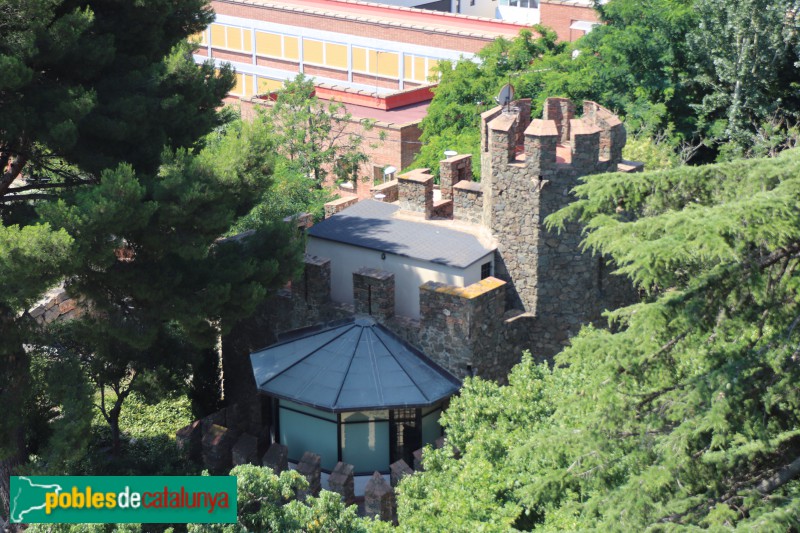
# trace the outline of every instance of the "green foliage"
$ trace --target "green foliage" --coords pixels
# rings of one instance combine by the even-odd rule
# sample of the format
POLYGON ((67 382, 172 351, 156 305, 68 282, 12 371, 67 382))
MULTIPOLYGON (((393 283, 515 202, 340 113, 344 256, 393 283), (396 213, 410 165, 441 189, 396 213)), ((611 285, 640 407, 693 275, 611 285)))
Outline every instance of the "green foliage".
MULTIPOLYGON (((32 356, 22 345, 37 346, 43 341, 27 315, 20 313, 60 279, 82 267, 107 269, 112 259, 100 252, 102 238, 112 245, 122 242, 109 232, 121 223, 109 209, 118 209, 122 218, 139 224, 150 215, 148 203, 138 205, 143 212, 131 213, 123 199, 150 201, 132 176, 157 172, 165 148, 192 147, 197 139, 222 122, 216 108, 235 80, 228 66, 216 74, 212 63, 196 66, 185 38, 207 26, 214 18, 204 0, 131 2, 51 0, 0 0, 0 214, 0 403, 7 408, 0 425, 0 519, 8 505, 8 475, 25 459, 27 448, 34 443, 39 453, 48 447, 25 439, 46 434, 26 431, 27 421, 49 405, 58 410, 79 401, 55 387, 31 387, 32 356), (108 178, 94 198, 84 198, 84 204, 99 211, 69 213, 71 228, 44 224, 34 204, 63 199, 56 211, 75 199, 63 190, 102 182, 108 178), (104 222, 110 222, 105 237, 100 236, 104 222), (74 231, 79 226, 90 233, 85 236, 74 231), (113 193, 122 195, 114 203, 113 193)), ((60 451, 69 447, 51 448, 57 463, 65 460, 60 451)), ((56 417, 38 428, 59 425, 56 417)))
MULTIPOLYGON (((481 64, 461 60, 453 69, 445 68, 436 95, 423 122, 423 141, 443 146, 459 145, 477 155, 476 142, 466 145, 462 136, 466 130, 476 130, 479 112, 493 106, 492 97, 503 83, 511 81, 519 98, 532 98, 534 115, 539 116, 543 99, 553 96, 567 97, 579 104, 583 99, 599 102, 624 118, 629 131, 639 132, 634 143, 649 136, 657 146, 667 142, 681 163, 695 157, 704 161, 745 156, 750 157, 793 145, 799 113, 797 62, 800 48, 797 15, 800 4, 795 0, 752 0, 743 4, 721 0, 615 0, 596 6, 605 23, 569 46, 548 44, 546 37, 533 41, 525 32, 511 42, 500 40, 480 53, 481 64), (538 49, 530 49, 530 43, 539 43, 538 49), (527 56, 518 51, 529 49, 527 56)), ((442 155, 440 151, 424 150, 413 165, 435 168, 442 155)), ((660 164, 667 162, 662 154, 646 150, 660 164)))
MULTIPOLYGON (((144 394, 134 390, 126 400, 125 407, 120 416, 120 426, 123 431, 122 442, 118 455, 112 456, 110 452, 113 444, 111 430, 99 410, 95 408, 91 424, 87 454, 71 461, 63 472, 72 475, 186 475, 199 473, 199 468, 188 460, 175 446, 175 430, 193 421, 189 401, 179 393, 172 393, 154 401, 148 401, 144 394)), ((43 472, 42 464, 34 463, 34 471, 43 472)), ((114 401, 113 391, 107 391, 107 401, 114 401)), ((96 391, 92 398, 97 404, 100 400, 100 393, 96 391)))
MULTIPOLYGON (((264 113, 275 126, 277 135, 276 150, 289 161, 289 168, 295 172, 313 179, 315 186, 320 189, 328 172, 332 173, 341 181, 364 179, 359 166, 368 160, 361 150, 363 140, 359 132, 350 132, 351 116, 343 105, 337 102, 324 102, 315 96, 313 81, 300 74, 279 91, 274 105, 264 113)), ((370 121, 362 121, 362 126, 366 131, 372 127, 370 121)))
POLYGON ((31 369, 33 392, 33 408, 28 420, 28 440, 38 446, 30 451, 37 455, 34 469, 40 473, 61 474, 70 470, 69 466, 74 459, 84 454, 89 444, 91 422, 95 409, 92 400, 92 390, 80 365, 73 359, 62 357, 57 350, 42 348, 33 352, 31 369))
POLYGON ((751 155, 757 132, 756 128, 764 122, 788 117, 796 122, 800 118, 799 77, 796 64, 800 58, 800 26, 797 19, 800 2, 793 0, 748 0, 734 4, 720 0, 697 0, 694 5, 701 23, 699 28, 689 34, 687 38, 697 70, 695 80, 705 90, 699 110, 702 124, 717 132, 715 141, 723 144, 723 156, 727 158, 751 155))
POLYGON ((370 521, 357 517, 355 506, 346 507, 338 494, 322 490, 319 497, 309 497, 303 502, 296 500, 296 491, 307 488, 307 481, 295 471, 284 471, 278 477, 268 468, 246 465, 242 465, 234 468, 231 472, 237 479, 238 522, 234 524, 189 524, 188 533, 242 533, 250 531, 271 532, 326 532, 347 533, 366 532, 370 521))
MULTIPOLYGON (((114 2, 34 1, 3 0, 0 6, 7 24, 0 39, 0 62, 11 75, 0 82, 3 116, 0 157, 6 162, 20 157, 33 173, 51 166, 52 155, 63 158, 93 175, 127 160, 141 170, 153 171, 158 167, 163 146, 188 146, 218 123, 215 107, 233 83, 231 70, 227 68, 217 77, 210 63, 199 68, 194 63, 184 40, 212 22, 213 14, 202 0, 194 0, 178 5, 165 1, 119 4, 114 2)), ((4 176, 0 192, 5 194, 7 184, 4 176)))
POLYGON ((247 215, 241 218, 235 227, 233 231, 240 232, 256 228, 263 224, 263 220, 281 219, 305 212, 311 213, 316 221, 324 218, 324 204, 334 198, 329 189, 315 187, 315 182, 294 167, 292 163, 280 156, 276 162, 276 167, 274 173, 274 184, 267 190, 259 204, 247 215))
POLYGON ((623 150, 623 158, 629 161, 643 162, 646 170, 666 170, 677 167, 680 163, 673 146, 662 137, 654 139, 644 133, 637 136, 628 137, 626 145, 623 150))
POLYGON ((271 185, 274 162, 274 135, 263 117, 253 122, 236 121, 204 138, 204 147, 195 154, 183 149, 163 152, 164 163, 157 175, 137 174, 127 165, 103 172, 100 184, 78 190, 59 201, 43 205, 39 210, 48 221, 82 238, 75 243, 77 252, 87 263, 70 279, 69 290, 90 300, 96 312, 63 328, 62 344, 79 357, 101 393, 100 408, 114 432, 115 451, 119 448, 119 423, 122 404, 129 393, 158 386, 169 389, 186 380, 197 348, 213 348, 218 334, 252 312, 268 293, 289 279, 299 263, 300 242, 292 237, 288 226, 274 219, 260 220, 257 229, 246 235, 220 240, 220 236, 230 232, 241 217, 251 211, 271 185), (107 386, 114 391, 115 401, 107 405, 104 395, 107 386))
MULTIPOLYGON (((536 30, 543 36, 535 38, 529 30, 522 31, 519 37, 511 41, 500 38, 477 53, 480 63, 469 61, 441 62, 438 68, 441 76, 438 86, 433 89, 435 96, 422 123, 422 151, 410 168, 427 167, 438 176, 438 163, 443 157, 443 151, 452 149, 462 153, 478 154, 480 135, 478 125, 480 113, 494 106, 494 98, 501 87, 519 72, 527 67, 533 59, 547 52, 564 50, 564 44, 555 44, 555 36, 553 32, 537 26, 536 30)), ((473 172, 480 177, 479 161, 473 161, 473 172)))
POLYGON ((586 177, 576 191, 579 200, 546 220, 551 228, 577 218, 587 225, 586 247, 611 256, 623 272, 648 294, 644 302, 609 313, 614 330, 585 328, 556 359, 556 367, 536 366, 527 358, 513 370, 507 387, 472 379, 444 417, 448 440, 463 452, 460 460, 443 450, 432 452, 425 473, 402 481, 400 500, 400 524, 410 530, 472 531, 493 523, 525 530, 660 531, 697 528, 783 531, 797 529, 800 506, 800 397, 796 346, 800 345, 800 282, 797 271, 800 249, 800 152, 793 149, 776 158, 630 175, 611 174, 586 177))

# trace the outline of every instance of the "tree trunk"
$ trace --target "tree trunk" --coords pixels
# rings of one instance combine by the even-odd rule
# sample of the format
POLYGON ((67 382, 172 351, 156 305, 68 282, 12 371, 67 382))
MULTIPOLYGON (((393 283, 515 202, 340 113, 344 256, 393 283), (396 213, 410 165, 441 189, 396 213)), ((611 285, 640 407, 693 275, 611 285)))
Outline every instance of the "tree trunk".
POLYGON ((2 420, 0 418, 0 434, 9 437, 0 440, 0 523, 9 521, 10 493, 10 476, 14 474, 17 467, 24 462, 26 457, 25 429, 24 425, 26 397, 29 388, 30 376, 30 357, 23 347, 15 315, 8 308, 0 307, 0 370, 0 404, 3 408, 2 420))

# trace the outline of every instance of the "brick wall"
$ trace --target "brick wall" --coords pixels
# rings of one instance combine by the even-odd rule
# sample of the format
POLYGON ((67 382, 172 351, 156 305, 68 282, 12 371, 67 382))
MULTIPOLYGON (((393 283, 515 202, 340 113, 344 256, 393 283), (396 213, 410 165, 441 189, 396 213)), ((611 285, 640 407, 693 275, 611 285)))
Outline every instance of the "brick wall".
MULTIPOLYGON (((363 179, 347 194, 353 194, 362 199, 370 197, 373 177, 373 167, 395 166, 398 170, 409 166, 420 149, 419 139, 421 134, 419 123, 397 124, 377 121, 371 129, 366 129, 360 120, 353 118, 343 131, 347 134, 354 134, 363 136, 361 148, 369 160, 362 166, 361 175, 363 179)), ((252 119, 255 113, 254 106, 259 105, 268 107, 273 105, 271 101, 255 99, 242 99, 237 97, 229 96, 223 101, 227 104, 238 106, 244 119, 252 119)), ((327 185, 334 186, 334 176, 330 175, 327 185)))
POLYGON ((234 2, 212 1, 211 6, 217 14, 267 21, 272 23, 347 34, 365 37, 440 48, 471 53, 476 53, 492 41, 493 37, 464 32, 457 34, 435 30, 429 27, 423 28, 400 27, 389 20, 385 22, 375 22, 364 20, 354 20, 340 16, 302 12, 298 10, 282 9, 275 6, 260 6, 246 5, 234 2))
POLYGON ((592 7, 572 5, 567 2, 559 2, 550 0, 550 2, 542 1, 540 4, 540 23, 555 30, 560 40, 569 41, 573 41, 583 36, 584 32, 580 30, 571 30, 570 25, 575 21, 600 21, 597 13, 592 7))

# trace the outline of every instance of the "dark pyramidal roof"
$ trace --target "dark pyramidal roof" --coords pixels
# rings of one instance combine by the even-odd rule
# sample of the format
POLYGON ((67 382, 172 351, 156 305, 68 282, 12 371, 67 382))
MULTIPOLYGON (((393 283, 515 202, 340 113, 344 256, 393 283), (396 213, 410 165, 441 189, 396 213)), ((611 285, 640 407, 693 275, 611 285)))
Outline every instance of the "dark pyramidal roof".
POLYGON ((251 363, 258 388, 269 395, 333 412, 377 409, 404 408, 428 406, 454 394, 460 387, 459 381, 429 359, 370 318, 363 317, 296 331, 281 342, 251 354, 251 363))

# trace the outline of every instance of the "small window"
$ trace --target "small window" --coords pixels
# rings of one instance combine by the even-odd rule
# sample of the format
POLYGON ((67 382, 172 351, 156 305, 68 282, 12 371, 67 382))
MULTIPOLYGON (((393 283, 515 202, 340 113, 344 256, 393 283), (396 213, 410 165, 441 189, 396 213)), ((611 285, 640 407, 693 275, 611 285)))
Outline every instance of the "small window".
POLYGON ((491 262, 487 262, 481 266, 481 279, 485 279, 491 276, 492 274, 492 267, 491 262))

